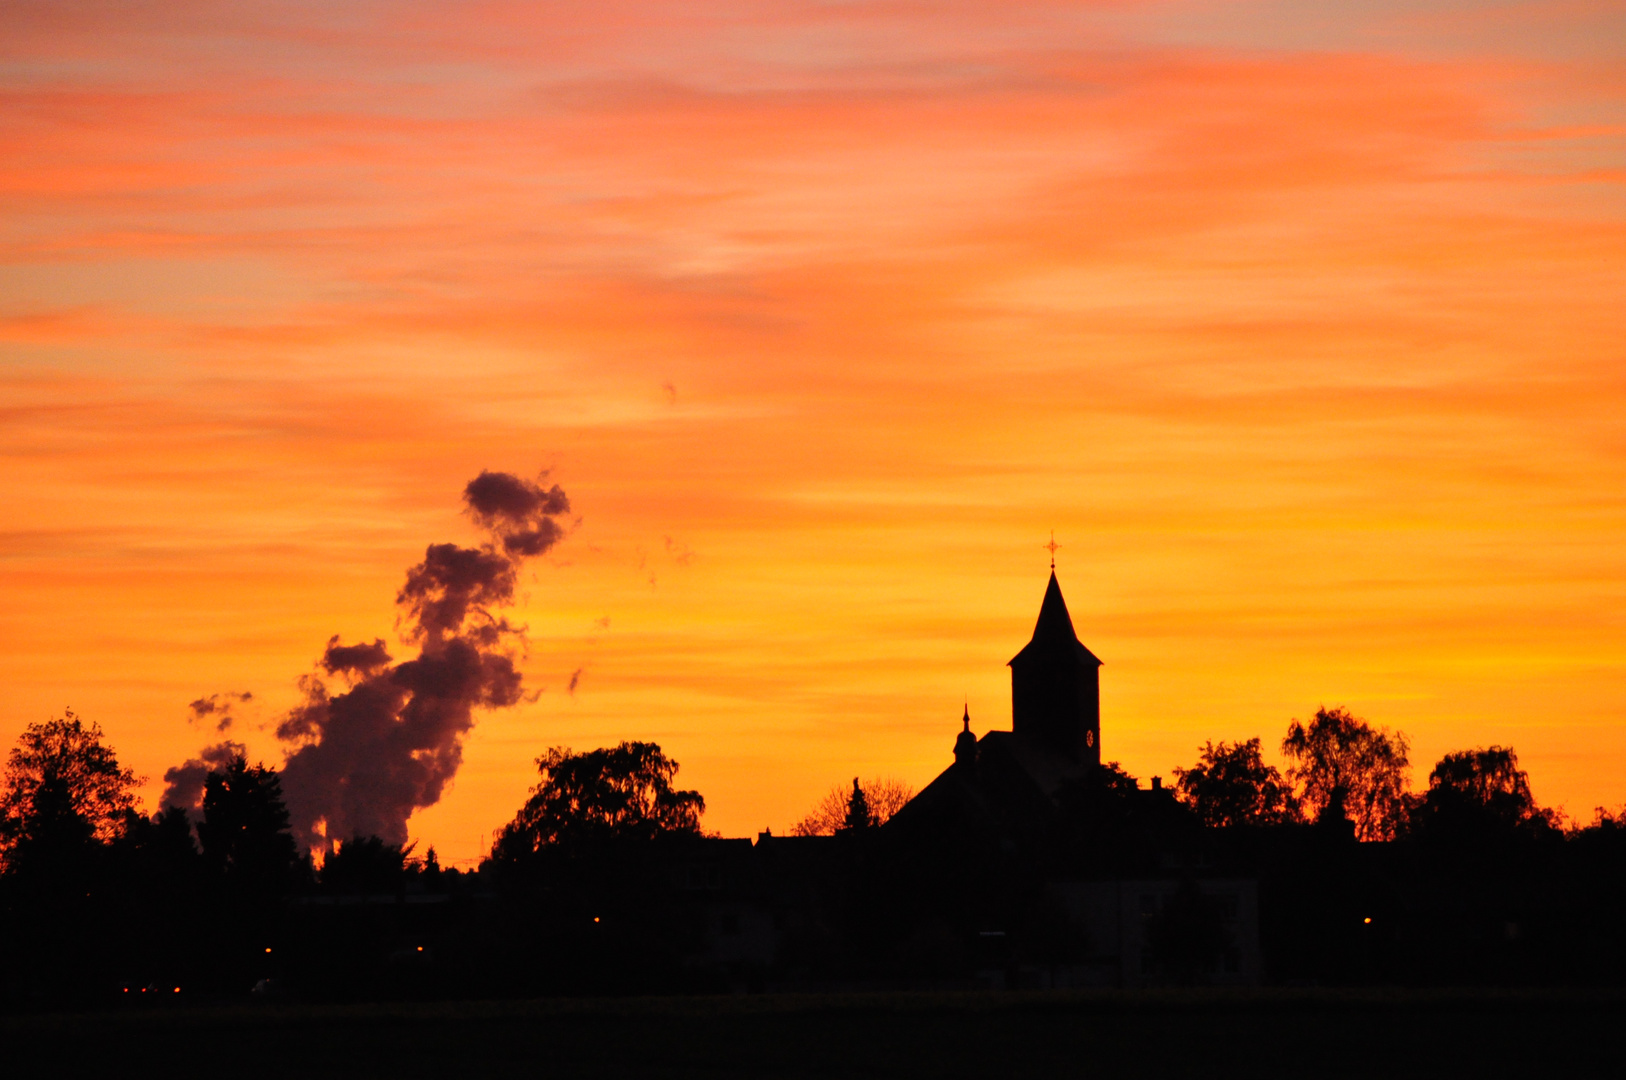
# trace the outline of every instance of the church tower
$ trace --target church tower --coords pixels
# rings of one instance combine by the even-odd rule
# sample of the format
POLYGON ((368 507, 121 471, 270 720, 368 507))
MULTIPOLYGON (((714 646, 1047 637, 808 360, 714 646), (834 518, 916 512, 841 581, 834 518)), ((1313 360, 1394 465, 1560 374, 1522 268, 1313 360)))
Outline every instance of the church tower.
POLYGON ((1099 725, 1099 660, 1077 638, 1057 580, 1052 570, 1032 639, 1010 662, 1012 685, 1012 731, 1016 736, 1040 745, 1048 751, 1081 764, 1100 764, 1099 725))

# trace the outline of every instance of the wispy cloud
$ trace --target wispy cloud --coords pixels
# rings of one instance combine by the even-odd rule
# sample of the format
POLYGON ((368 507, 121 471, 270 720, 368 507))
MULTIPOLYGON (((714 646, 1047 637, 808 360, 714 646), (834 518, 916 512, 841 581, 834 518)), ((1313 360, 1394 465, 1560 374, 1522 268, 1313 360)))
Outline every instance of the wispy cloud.
POLYGON ((167 4, 10 4, 0 85, 0 492, 9 510, 0 532, 0 711, 18 725, 73 698, 148 776, 190 752, 184 706, 222 688, 252 686, 270 712, 296 704, 272 690, 336 624, 372 639, 392 631, 375 598, 449 521, 443 498, 501 448, 524 446, 567 469, 590 524, 547 582, 519 581, 515 600, 564 665, 592 668, 591 694, 544 698, 469 736, 469 765, 485 777, 412 818, 453 854, 517 806, 537 747, 658 734, 706 791, 717 826, 740 832, 791 819, 848 769, 929 779, 970 687, 975 715, 1001 716, 1002 662, 1019 642, 1053 527, 1080 630, 1108 662, 1105 736, 1131 768, 1166 771, 1203 739, 1268 734, 1318 700, 1342 700, 1412 734, 1420 756, 1467 741, 1514 742, 1545 799, 1620 802, 1619 608, 1626 492, 1626 311, 1626 88, 1607 4, 1003 3, 220 4, 167 4), (1595 717, 1585 762, 1560 715, 1595 717))

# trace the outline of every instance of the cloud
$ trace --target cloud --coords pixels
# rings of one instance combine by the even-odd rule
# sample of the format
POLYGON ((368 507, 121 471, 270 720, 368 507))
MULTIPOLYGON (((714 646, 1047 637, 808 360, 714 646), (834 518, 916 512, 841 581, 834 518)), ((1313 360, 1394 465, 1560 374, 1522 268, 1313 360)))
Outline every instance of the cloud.
POLYGON ((585 668, 579 667, 572 672, 567 687, 567 691, 569 695, 574 696, 579 684, 585 668))
POLYGON ((404 620, 403 639, 419 648, 416 656, 394 664, 382 640, 347 645, 331 637, 319 662, 319 672, 301 679, 305 700, 284 716, 275 733, 292 747, 282 772, 282 782, 296 835, 312 847, 358 835, 377 835, 394 844, 405 843, 410 814, 437 802, 460 766, 463 736, 474 726, 476 709, 507 708, 524 699, 524 685, 514 657, 522 632, 495 612, 513 602, 519 570, 526 559, 549 551, 564 533, 556 519, 571 508, 564 491, 504 473, 482 472, 463 492, 468 513, 488 534, 477 548, 447 543, 429 545, 421 562, 410 568, 396 599, 404 620), (324 676, 343 676, 344 684, 335 690, 324 676))
POLYGON ((563 533, 555 518, 569 512, 570 504, 566 493, 556 484, 547 489, 506 473, 483 471, 465 489, 464 497, 469 511, 476 521, 495 535, 508 555, 526 557, 540 555, 553 546, 563 533))
POLYGON ((236 717, 233 707, 252 701, 253 693, 245 691, 240 693, 226 692, 211 695, 194 700, 188 705, 193 723, 209 722, 215 725, 217 731, 224 732, 230 727, 236 717))
POLYGON ((181 807, 194 816, 201 806, 206 778, 211 771, 223 770, 237 756, 246 756, 246 748, 242 743, 226 740, 212 746, 205 747, 198 756, 180 765, 167 769, 164 774, 165 790, 159 802, 160 808, 181 807))
POLYGON ((382 639, 375 639, 371 644, 341 645, 339 635, 334 635, 330 640, 320 663, 323 669, 330 674, 351 673, 362 676, 370 675, 389 664, 391 658, 382 639))

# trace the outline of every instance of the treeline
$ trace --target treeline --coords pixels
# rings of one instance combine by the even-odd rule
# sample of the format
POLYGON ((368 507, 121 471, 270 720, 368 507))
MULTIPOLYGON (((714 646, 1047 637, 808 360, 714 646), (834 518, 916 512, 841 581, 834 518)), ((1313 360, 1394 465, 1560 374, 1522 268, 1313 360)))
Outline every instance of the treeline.
POLYGON ((295 846, 277 772, 239 757, 207 775, 200 809, 166 808, 150 818, 136 810, 136 778, 104 743, 101 730, 71 714, 27 728, 8 757, 0 811, 0 999, 10 1005, 169 1000, 243 996, 254 986, 275 991, 278 975, 315 943, 296 930, 290 900, 341 894, 401 895, 408 891, 455 889, 459 873, 441 870, 432 849, 423 858, 374 838, 354 838, 318 866, 295 846))
POLYGON ((1371 726, 1342 708, 1322 708, 1307 723, 1292 722, 1281 743, 1286 773, 1264 763, 1261 739, 1205 745, 1195 765, 1175 770, 1177 802, 1199 830, 1207 858, 1259 879, 1266 976, 1277 982, 1447 984, 1619 983, 1626 967, 1626 815, 1599 807, 1585 824, 1538 805, 1513 749, 1494 745, 1446 753, 1429 769, 1423 790, 1411 790, 1408 741, 1403 734, 1371 726))
MULTIPOLYGON (((677 764, 648 742, 578 753, 555 747, 537 760, 538 783, 475 874, 440 867, 435 853, 355 836, 317 863, 294 843, 276 771, 237 757, 207 775, 200 806, 140 813, 135 780, 94 727, 71 714, 27 728, 9 756, 0 803, 0 1000, 8 1008, 207 999, 441 997, 708 990, 808 980, 826 983, 968 980, 982 964, 988 930, 998 928, 1003 964, 1057 968, 1082 961, 1091 948, 1056 905, 1057 883, 1095 880, 1245 878, 1258 882, 1259 938, 1267 981, 1322 984, 1619 982, 1626 960, 1626 820, 1603 811, 1582 827, 1536 805, 1513 751, 1495 746, 1446 755, 1430 771, 1426 791, 1409 790, 1406 739, 1333 708, 1288 728, 1285 773, 1263 761, 1262 740, 1212 744, 1165 789, 1150 789, 1112 763, 1062 785, 1055 797, 949 822, 898 808, 899 794, 877 783, 838 787, 789 839, 756 844, 704 835, 702 795, 676 787, 677 764), (743 949, 754 933, 771 951, 743 949)), ((1228 946, 1196 889, 1145 926, 1159 980, 1198 981, 1228 946)))
POLYGON ((0 803, 0 1005, 10 1008, 241 999, 475 996, 564 991, 627 992, 678 964, 679 928, 646 915, 663 888, 665 866, 648 856, 666 842, 700 839, 701 795, 672 788, 677 767, 652 743, 634 743, 578 754, 555 748, 537 761, 541 779, 475 874, 441 866, 433 848, 422 854, 371 835, 341 841, 318 863, 295 843, 277 772, 237 756, 207 774, 198 808, 167 807, 149 818, 136 808, 137 777, 119 762, 98 728, 72 714, 27 727, 9 756, 0 803))
MULTIPOLYGON (((1431 769, 1425 793, 1409 791, 1409 744, 1404 734, 1373 727, 1343 708, 1319 709, 1309 723, 1292 722, 1280 748, 1290 763, 1286 775, 1264 762, 1260 738, 1233 743, 1206 743, 1195 766, 1175 769, 1178 796, 1205 826, 1220 828, 1316 822, 1349 829, 1359 841, 1376 841, 1426 835, 1461 839, 1505 833, 1535 836, 1560 830, 1564 824, 1558 812, 1537 806, 1513 749, 1496 746, 1448 753, 1431 769)), ((1599 808, 1597 825, 1611 824, 1615 818, 1599 808)))

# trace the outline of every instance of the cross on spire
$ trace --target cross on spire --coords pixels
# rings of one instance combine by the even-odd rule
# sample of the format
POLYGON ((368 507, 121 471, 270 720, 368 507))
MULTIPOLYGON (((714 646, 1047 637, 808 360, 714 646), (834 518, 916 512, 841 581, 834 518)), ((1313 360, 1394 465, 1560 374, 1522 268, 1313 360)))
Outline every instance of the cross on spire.
POLYGON ((1050 564, 1050 570, 1055 571, 1055 552, 1062 546, 1055 542, 1053 529, 1052 529, 1050 542, 1042 546, 1049 550, 1051 555, 1050 564))

